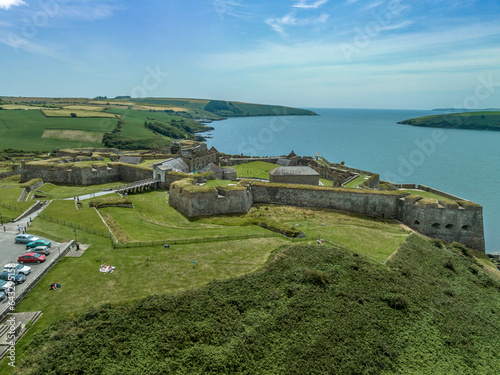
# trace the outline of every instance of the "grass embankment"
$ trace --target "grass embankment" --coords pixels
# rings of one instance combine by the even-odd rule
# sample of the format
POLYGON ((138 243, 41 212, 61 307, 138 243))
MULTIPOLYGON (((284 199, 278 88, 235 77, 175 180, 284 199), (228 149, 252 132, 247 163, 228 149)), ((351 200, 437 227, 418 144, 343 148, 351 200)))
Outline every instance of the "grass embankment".
MULTIPOLYGON (((326 374, 495 374, 499 369, 500 330, 500 285, 489 277, 473 258, 463 255, 460 249, 436 246, 434 242, 412 235, 387 267, 339 249, 323 245, 285 246, 276 251, 261 271, 224 281, 212 281, 205 287, 176 294, 156 295, 126 304, 109 303, 89 310, 84 314, 59 321, 23 344, 23 350, 30 352, 16 369, 18 374, 53 373, 98 373, 117 374, 138 373, 243 374, 326 374)), ((66 287, 57 292, 45 291, 46 299, 37 302, 53 309, 66 309, 66 287)), ((96 279, 105 280, 98 288, 90 289, 91 293, 109 293, 108 300, 113 298, 111 292, 120 283, 110 284, 115 275, 96 275, 96 279)), ((191 269, 190 256, 179 255, 179 262, 186 265, 183 273, 192 280, 202 268, 191 269)), ((144 269, 143 275, 148 275, 144 261, 137 260, 130 270, 144 269)), ((135 288, 127 294, 133 299, 135 288)), ((100 254, 93 264, 97 269, 100 254)))
POLYGON ((359 176, 344 186, 347 188, 356 188, 363 183, 368 176, 363 174, 360 174, 359 176))
POLYGON ((135 208, 134 210, 125 208, 110 207, 99 210, 106 221, 114 227, 119 226, 119 233, 115 233, 119 242, 148 242, 162 240, 166 242, 178 239, 212 237, 238 235, 266 235, 270 232, 260 227, 250 224, 237 226, 233 225, 223 225, 211 223, 199 223, 195 221, 191 221, 178 212, 168 204, 168 193, 157 191, 136 195, 130 195, 135 208), (126 235, 122 238, 121 234, 126 235))
POLYGON ((404 230, 401 226, 393 221, 367 217, 362 215, 346 213, 333 210, 295 207, 276 205, 256 205, 245 215, 218 216, 205 218, 193 219, 194 222, 210 224, 235 225, 246 225, 260 221, 264 222, 279 223, 283 227, 292 227, 304 232, 307 237, 314 241, 319 238, 333 242, 339 246, 350 249, 354 252, 361 254, 377 262, 383 262, 390 256, 407 237, 409 233, 404 230))
POLYGON ((125 182, 114 182, 106 184, 85 186, 63 186, 55 185, 50 183, 46 183, 37 189, 36 189, 35 193, 41 195, 45 195, 47 198, 40 198, 40 200, 49 199, 51 200, 56 199, 64 199, 87 194, 96 193, 104 189, 111 188, 121 185, 128 184, 125 182))
POLYGON ((416 189, 399 189, 398 191, 405 193, 408 193, 412 195, 416 195, 425 198, 433 199, 439 201, 445 201, 443 202, 450 201, 454 201, 453 199, 434 193, 416 189))
POLYGON ((19 182, 20 178, 19 174, 11 177, 0 180, 0 208, 1 220, 4 222, 10 221, 11 219, 16 218, 23 212, 37 202, 31 200, 18 202, 18 200, 24 190, 19 182))
POLYGON ((460 129, 487 130, 500 130, 500 111, 484 111, 482 112, 470 112, 446 114, 427 116, 405 120, 397 123, 402 124, 424 127, 451 128, 460 129))

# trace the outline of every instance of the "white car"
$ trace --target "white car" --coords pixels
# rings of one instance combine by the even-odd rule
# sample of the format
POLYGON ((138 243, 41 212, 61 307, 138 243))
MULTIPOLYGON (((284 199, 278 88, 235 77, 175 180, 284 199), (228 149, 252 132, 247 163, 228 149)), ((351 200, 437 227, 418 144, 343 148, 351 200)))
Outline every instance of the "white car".
POLYGON ((10 263, 5 265, 2 272, 8 272, 15 273, 15 272, 27 275, 31 273, 31 267, 16 263, 10 263))

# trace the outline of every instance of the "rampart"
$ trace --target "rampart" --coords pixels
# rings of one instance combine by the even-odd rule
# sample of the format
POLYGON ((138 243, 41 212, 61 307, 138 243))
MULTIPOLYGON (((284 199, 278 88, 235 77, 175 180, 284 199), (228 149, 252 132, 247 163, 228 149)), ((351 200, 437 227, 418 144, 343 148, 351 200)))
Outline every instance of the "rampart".
POLYGON ((24 164, 21 169, 21 183, 36 178, 40 178, 45 182, 47 182, 70 185, 85 185, 103 184, 121 181, 132 182, 151 178, 152 170, 149 168, 120 163, 110 163, 108 164, 100 162, 93 164, 55 163, 44 163, 35 162, 24 164))
POLYGON ((437 201, 397 191, 387 191, 335 188, 328 187, 254 182, 246 188, 222 194, 214 188, 194 187, 191 180, 186 179, 172 184, 170 190, 170 205, 189 217, 234 213, 247 213, 253 204, 278 204, 294 206, 315 207, 333 209, 376 217, 399 220, 411 228, 427 236, 451 242, 456 241, 474 249, 485 252, 482 212, 482 207, 470 201, 437 201))
POLYGON ((253 205, 251 194, 247 187, 238 185, 233 187, 227 186, 217 187, 201 187, 193 185, 195 179, 186 179, 171 184, 169 195, 169 204, 176 209, 189 217, 215 215, 235 213, 247 213, 253 205))

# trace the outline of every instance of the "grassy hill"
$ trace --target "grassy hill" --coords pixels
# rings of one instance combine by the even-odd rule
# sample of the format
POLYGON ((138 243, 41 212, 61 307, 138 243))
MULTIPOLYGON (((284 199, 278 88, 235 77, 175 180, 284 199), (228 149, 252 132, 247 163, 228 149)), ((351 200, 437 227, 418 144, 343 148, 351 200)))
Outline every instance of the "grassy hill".
POLYGON ((310 111, 287 107, 212 100, 196 99, 147 98, 133 99, 38 98, 3 97, 0 101, 0 150, 8 148, 21 150, 48 151, 56 148, 109 147, 116 147, 124 149, 148 149, 155 146, 161 148, 169 145, 172 139, 194 139, 196 133, 212 129, 194 120, 221 120, 227 117, 248 116, 316 115, 310 111))
POLYGON ((500 287, 465 248, 448 246, 412 235, 387 265, 377 264, 350 252, 328 245, 285 245, 275 250, 262 270, 227 280, 210 282, 207 286, 175 294, 155 295, 128 303, 106 304, 91 309, 82 315, 60 320, 34 336, 29 346, 29 353, 15 370, 16 374, 68 373, 79 374, 130 374, 134 373, 215 374, 495 374, 499 369, 500 287))
POLYGON ((482 112, 471 112, 447 114, 428 116, 405 120, 397 123, 408 125, 424 127, 449 128, 462 129, 487 130, 500 130, 500 111, 484 111, 482 112))

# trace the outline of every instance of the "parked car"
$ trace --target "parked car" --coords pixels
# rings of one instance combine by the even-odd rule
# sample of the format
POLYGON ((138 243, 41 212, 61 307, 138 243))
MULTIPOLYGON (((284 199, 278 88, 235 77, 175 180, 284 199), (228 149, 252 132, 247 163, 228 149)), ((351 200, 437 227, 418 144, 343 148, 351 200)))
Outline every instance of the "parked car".
POLYGON ((31 267, 16 263, 9 263, 4 266, 2 272, 17 272, 22 274, 27 275, 31 273, 31 267))
POLYGON ((3 293, 7 294, 15 288, 15 284, 11 281, 8 281, 0 280, 0 291, 4 292, 3 293))
POLYGON ((0 292, 0 301, 3 301, 7 296, 4 292, 0 292))
POLYGON ((8 281, 12 281, 16 284, 20 284, 25 282, 26 278, 26 276, 25 275, 18 272, 1 272, 0 275, 0 280, 8 281))
POLYGON ((23 243, 27 244, 27 243, 39 240, 39 238, 29 234, 21 234, 15 237, 15 243, 23 243))
POLYGON ((50 255, 50 248, 47 246, 38 246, 30 250, 30 252, 33 252, 45 255, 46 256, 50 255))
POLYGON ((40 254, 32 252, 28 252, 28 253, 23 254, 18 257, 18 263, 22 264, 25 263, 40 263, 45 261, 46 259, 45 255, 40 254))
POLYGON ((50 248, 51 246, 51 242, 49 241, 38 239, 38 240, 27 243, 26 247, 27 249, 32 248, 34 248, 38 246, 45 246, 50 248))

